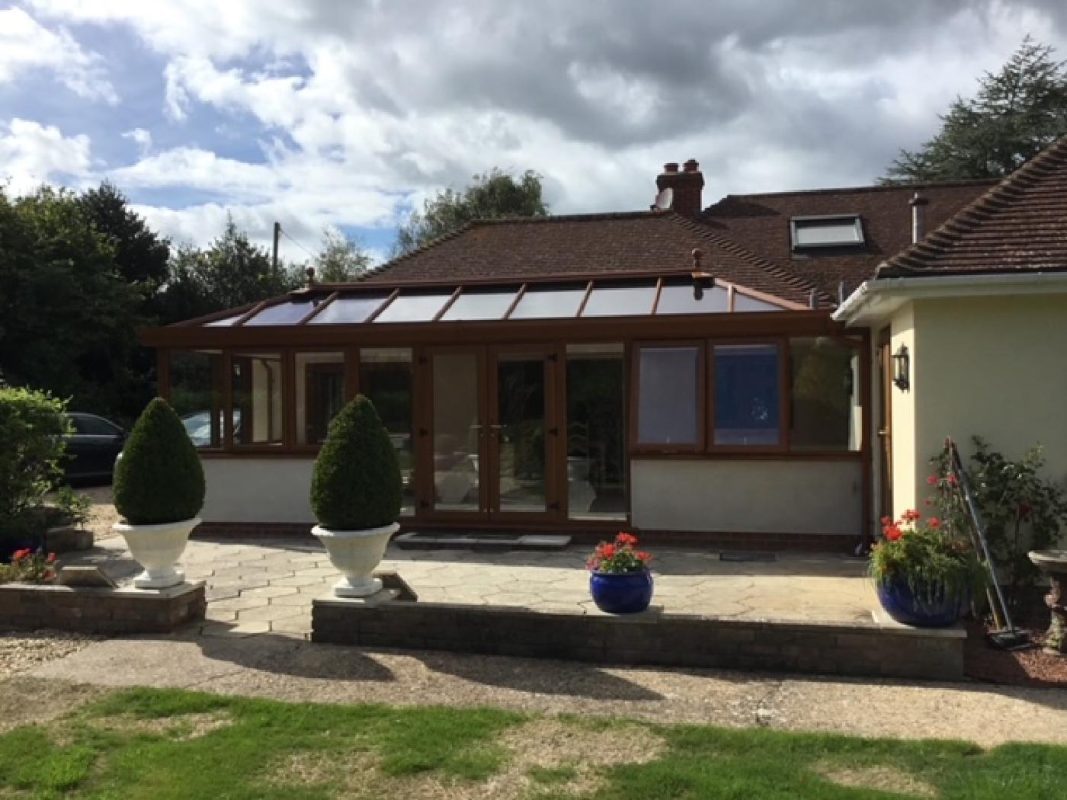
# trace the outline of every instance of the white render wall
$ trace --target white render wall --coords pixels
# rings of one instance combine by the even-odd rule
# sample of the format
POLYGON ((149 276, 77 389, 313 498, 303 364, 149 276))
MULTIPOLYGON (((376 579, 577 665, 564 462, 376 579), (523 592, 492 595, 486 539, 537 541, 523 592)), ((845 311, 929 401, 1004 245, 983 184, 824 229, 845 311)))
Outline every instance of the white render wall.
POLYGON ((648 530, 820 534, 860 535, 862 528, 862 465, 858 461, 674 460, 637 459, 631 461, 632 520, 635 527, 648 530))
POLYGON ((254 523, 314 523, 309 498, 313 458, 250 458, 242 457, 233 459, 219 458, 202 459, 207 487, 205 504, 200 517, 209 522, 254 523))

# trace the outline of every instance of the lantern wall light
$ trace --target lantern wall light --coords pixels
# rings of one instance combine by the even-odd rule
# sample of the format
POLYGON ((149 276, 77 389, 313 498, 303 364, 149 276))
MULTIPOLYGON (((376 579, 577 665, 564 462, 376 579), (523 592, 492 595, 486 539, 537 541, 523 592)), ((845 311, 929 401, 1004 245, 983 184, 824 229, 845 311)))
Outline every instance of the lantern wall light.
POLYGON ((901 391, 908 391, 910 388, 910 355, 907 346, 902 344, 899 348, 892 356, 894 367, 894 375, 893 382, 901 391))

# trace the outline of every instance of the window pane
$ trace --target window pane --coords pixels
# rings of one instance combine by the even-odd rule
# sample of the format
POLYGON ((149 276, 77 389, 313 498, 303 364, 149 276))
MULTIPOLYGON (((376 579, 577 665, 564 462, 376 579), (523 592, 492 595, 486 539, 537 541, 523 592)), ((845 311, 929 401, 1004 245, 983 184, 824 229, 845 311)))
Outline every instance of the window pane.
POLYGON ((528 288, 508 319, 553 318, 575 318, 586 291, 586 286, 570 288, 528 288))
POLYGON ((482 487, 480 481, 482 467, 480 459, 483 412, 480 388, 478 355, 469 352, 435 354, 432 358, 432 427, 434 506, 436 510, 459 511, 478 511, 482 504, 482 487))
POLYGON ((656 312, 658 314, 697 314, 726 313, 728 309, 728 291, 720 287, 705 285, 701 287, 699 300, 691 281, 683 284, 668 284, 663 286, 656 312))
POLYGON ((276 353, 234 353, 232 357, 232 389, 234 445, 282 445, 284 416, 282 405, 283 391, 282 367, 280 355, 276 353))
POLYGON ((171 354, 170 365, 170 403, 180 418, 194 445, 199 448, 221 447, 223 423, 222 397, 223 371, 221 354, 187 351, 178 351, 171 354))
POLYGON ((302 444, 317 444, 324 441, 331 421, 344 405, 344 384, 345 360, 342 352, 326 353, 298 353, 295 357, 295 367, 297 418, 297 443, 302 444))
POLYGON ((291 325, 296 324, 313 310, 314 306, 309 302, 283 302, 276 305, 267 307, 244 322, 244 326, 270 325, 291 325))
POLYGON ((734 312, 772 312, 785 310, 778 306, 759 299, 754 298, 740 292, 735 292, 734 299, 734 312))
POLYGON ((651 315, 655 294, 655 285, 631 286, 611 286, 599 287, 595 285, 583 313, 582 317, 611 316, 651 315))
POLYGON ((778 444, 780 440, 779 353, 775 344, 754 344, 750 345, 716 345, 713 350, 715 399, 714 414, 714 441, 716 445, 739 446, 765 446, 778 444))
POLYGON ((641 347, 639 355, 638 423, 638 444, 646 444, 693 446, 699 444, 698 404, 699 400, 699 347, 641 347))
POLYGON ((857 451, 861 447, 862 410, 859 398, 859 351, 834 338, 822 337, 790 340, 792 388, 792 406, 789 448, 797 450, 857 451))
POLYGON ((400 295, 394 299, 374 321, 375 323, 404 322, 430 322, 442 308, 451 296, 452 292, 445 294, 424 294, 400 295))
POLYGON ((360 392, 372 401, 388 432, 397 454, 403 481, 402 514, 413 515, 415 508, 415 489, 413 425, 413 388, 412 354, 409 348, 365 348, 360 351, 360 363, 359 382, 360 392))
POLYGON ((241 314, 235 315, 216 320, 211 322, 205 323, 205 326, 212 327, 218 327, 231 326, 244 315, 243 313, 241 314))
POLYGON ((793 233, 793 246, 797 248, 807 247, 851 245, 864 243, 863 232, 859 217, 854 215, 837 218, 806 219, 798 218, 792 219, 793 233))
POLYGON ((464 291, 441 317, 443 321, 478 320, 501 320, 514 300, 517 289, 492 292, 464 291))
POLYGON ((310 320, 308 324, 353 324, 363 322, 388 299, 386 295, 357 295, 351 296, 339 297, 327 305, 323 310, 310 320))
POLYGON ((570 519, 625 519, 628 507, 626 492, 625 389, 625 369, 622 345, 569 346, 567 356, 567 452, 568 514, 570 519))
POLYGON ((497 407, 499 427, 496 431, 499 508, 501 512, 544 512, 547 508, 546 483, 546 440, 545 421, 547 386, 544 354, 501 354, 497 360, 497 407))

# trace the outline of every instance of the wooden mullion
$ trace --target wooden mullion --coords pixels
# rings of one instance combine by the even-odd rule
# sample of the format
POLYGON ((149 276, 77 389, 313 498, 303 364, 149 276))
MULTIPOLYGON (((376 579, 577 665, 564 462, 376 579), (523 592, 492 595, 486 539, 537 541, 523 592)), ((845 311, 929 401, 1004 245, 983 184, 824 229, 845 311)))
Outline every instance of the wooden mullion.
POLYGON ((506 311, 502 318, 504 321, 508 319, 523 297, 526 291, 528 284, 524 282, 520 287, 516 294, 516 296, 506 311))
POLYGON ((581 318, 586 307, 594 287, 594 281, 590 279, 586 287, 585 293, 575 315, 575 318, 581 318))
POLYGON ((339 296, 339 292, 334 291, 295 324, 304 325, 320 313, 339 296))
POLYGON ((368 316, 361 324, 366 324, 371 323, 379 317, 392 302, 396 299, 400 292, 399 288, 395 288, 383 302, 379 305, 377 309, 368 316))

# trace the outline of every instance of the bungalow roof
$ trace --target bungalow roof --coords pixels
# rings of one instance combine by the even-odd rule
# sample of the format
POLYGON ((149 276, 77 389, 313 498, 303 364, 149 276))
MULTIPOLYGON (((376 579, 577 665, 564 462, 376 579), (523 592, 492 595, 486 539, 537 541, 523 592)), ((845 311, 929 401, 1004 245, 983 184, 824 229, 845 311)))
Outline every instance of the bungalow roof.
POLYGON ((877 278, 928 275, 1067 271, 1067 137, 1063 137, 958 212, 919 242, 886 260, 877 270, 877 278))

